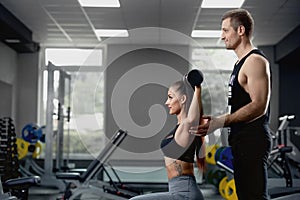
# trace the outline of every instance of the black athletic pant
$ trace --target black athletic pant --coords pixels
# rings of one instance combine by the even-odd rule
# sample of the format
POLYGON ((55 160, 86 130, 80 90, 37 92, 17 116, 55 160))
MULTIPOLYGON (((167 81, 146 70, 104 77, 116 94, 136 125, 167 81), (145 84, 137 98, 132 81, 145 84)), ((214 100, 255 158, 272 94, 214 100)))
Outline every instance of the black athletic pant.
POLYGON ((267 177, 268 179, 267 170, 267 161, 271 147, 271 141, 269 138, 261 137, 253 137, 245 139, 247 138, 238 139, 233 142, 230 142, 232 147, 232 152, 234 159, 234 176, 236 188, 237 195, 239 200, 266 200, 270 199, 268 194, 267 183, 267 177))

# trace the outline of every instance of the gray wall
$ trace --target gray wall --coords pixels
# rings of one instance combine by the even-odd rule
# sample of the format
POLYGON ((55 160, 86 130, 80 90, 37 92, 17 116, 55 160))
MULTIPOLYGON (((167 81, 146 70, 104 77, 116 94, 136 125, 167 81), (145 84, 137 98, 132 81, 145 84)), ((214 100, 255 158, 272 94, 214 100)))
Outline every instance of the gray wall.
POLYGON ((188 64, 189 48, 186 46, 173 46, 146 48, 139 46, 112 45, 107 48, 108 61, 105 72, 106 86, 105 84, 106 93, 105 100, 106 104, 105 113, 105 130, 106 136, 110 138, 113 133, 120 129, 127 130, 129 135, 121 145, 121 148, 114 154, 114 158, 119 159, 127 159, 131 160, 140 159, 149 159, 153 160, 162 158, 159 145, 162 138, 175 126, 176 122, 174 116, 170 116, 166 107, 164 104, 167 98, 167 89, 171 83, 182 78, 182 75, 188 71, 188 64))
POLYGON ((5 117, 10 116, 11 118, 12 112, 12 101, 11 101, 13 98, 12 91, 13 93, 13 88, 11 84, 6 83, 2 81, 0 81, 1 101, 0 102, 0 117, 5 117))
POLYGON ((279 123, 278 117, 283 116, 289 114, 296 114, 296 119, 290 123, 293 126, 300 126, 300 108, 299 104, 300 98, 300 94, 297 87, 299 84, 300 72, 299 68, 300 64, 299 58, 300 54, 300 26, 298 26, 277 44, 273 46, 263 46, 258 48, 263 50, 269 59, 271 65, 272 75, 272 85, 271 108, 271 122, 270 126, 273 130, 277 130, 279 123))
POLYGON ((0 80, 4 88, 1 92, 1 97, 6 97, 10 96, 10 98, 1 98, 1 104, 11 106, 11 113, 7 109, 3 115, 2 115, 0 110, 0 117, 4 115, 12 118, 16 127, 16 133, 19 134, 24 125, 31 122, 36 123, 37 117, 37 101, 38 89, 37 91, 38 83, 38 64, 39 60, 38 53, 30 54, 19 54, 4 44, 0 42, 0 80))
POLYGON ((16 74, 17 66, 18 54, 13 50, 8 47, 4 44, 0 42, 0 67, 1 95, 1 105, 5 106, 9 106, 11 107, 5 109, 5 111, 0 110, 0 117, 5 117, 3 116, 15 118, 15 101, 17 93, 16 92, 16 74))
POLYGON ((299 61, 300 53, 300 48, 296 51, 295 51, 287 56, 279 62, 280 81, 280 85, 279 89, 280 93, 279 99, 280 97, 279 115, 282 116, 288 114, 293 114, 296 116, 295 120, 291 121, 291 126, 295 126, 300 127, 300 103, 299 105, 300 99, 299 85, 300 75, 300 59, 299 61))
POLYGON ((16 112, 16 124, 20 131, 26 124, 31 123, 37 123, 37 113, 38 105, 37 101, 38 91, 38 75, 39 53, 28 53, 26 54, 19 54, 18 58, 17 83, 17 89, 16 112))
POLYGON ((279 117, 288 114, 294 114, 297 118, 291 122, 291 126, 300 126, 300 108, 299 103, 300 99, 300 95, 298 87, 299 85, 300 71, 299 69, 300 63, 299 59, 300 55, 300 25, 292 31, 275 46, 275 50, 276 54, 275 60, 279 63, 279 80, 280 84, 279 91, 280 94, 279 99, 280 103, 279 104, 279 117))

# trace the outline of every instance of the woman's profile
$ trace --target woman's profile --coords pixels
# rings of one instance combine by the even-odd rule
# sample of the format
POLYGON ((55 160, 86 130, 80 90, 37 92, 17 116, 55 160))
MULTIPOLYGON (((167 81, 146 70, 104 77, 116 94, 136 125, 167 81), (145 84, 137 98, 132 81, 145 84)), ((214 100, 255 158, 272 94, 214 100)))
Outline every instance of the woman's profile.
POLYGON ((203 171, 204 165, 204 157, 199 157, 205 153, 202 152, 203 137, 195 136, 189 133, 190 126, 191 127, 199 124, 203 112, 201 98, 201 83, 203 79, 202 73, 198 70, 192 70, 180 80, 172 84, 169 88, 165 104, 169 109, 169 114, 177 116, 177 124, 161 142, 161 149, 164 155, 165 164, 168 178, 168 182, 169 192, 161 192, 142 195, 131 198, 131 200, 155 200, 160 199, 165 200, 180 199, 199 200, 203 199, 203 195, 198 187, 194 173, 194 164, 195 156, 197 165, 200 171, 203 171))

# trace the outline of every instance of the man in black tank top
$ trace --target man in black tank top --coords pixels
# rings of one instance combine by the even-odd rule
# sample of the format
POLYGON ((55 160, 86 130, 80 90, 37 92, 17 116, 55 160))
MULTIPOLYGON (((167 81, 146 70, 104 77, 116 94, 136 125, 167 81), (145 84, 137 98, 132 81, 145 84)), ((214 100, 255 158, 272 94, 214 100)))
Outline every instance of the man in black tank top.
POLYGON ((267 161, 271 147, 270 133, 268 128, 269 112, 269 106, 271 87, 271 79, 269 63, 261 51, 255 48, 250 41, 253 29, 253 20, 249 12, 243 9, 235 9, 225 13, 222 18, 222 38, 227 49, 234 50, 239 60, 235 65, 229 82, 228 97, 228 114, 216 117, 208 117, 208 123, 193 128, 189 131, 193 134, 205 135, 219 128, 225 127, 229 127, 229 143, 232 147, 232 151, 234 159, 234 176, 237 194, 239 200, 264 200, 269 199, 267 188, 267 161))

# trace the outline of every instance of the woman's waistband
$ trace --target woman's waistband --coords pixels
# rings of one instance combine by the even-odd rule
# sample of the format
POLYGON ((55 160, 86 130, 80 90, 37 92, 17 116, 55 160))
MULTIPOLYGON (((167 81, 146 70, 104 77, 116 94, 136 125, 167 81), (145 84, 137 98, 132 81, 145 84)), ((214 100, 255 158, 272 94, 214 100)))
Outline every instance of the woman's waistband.
POLYGON ((183 174, 185 175, 181 175, 174 177, 169 180, 169 182, 172 182, 180 180, 184 180, 191 179, 195 181, 196 181, 196 179, 194 175, 192 174, 183 174))

